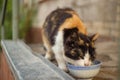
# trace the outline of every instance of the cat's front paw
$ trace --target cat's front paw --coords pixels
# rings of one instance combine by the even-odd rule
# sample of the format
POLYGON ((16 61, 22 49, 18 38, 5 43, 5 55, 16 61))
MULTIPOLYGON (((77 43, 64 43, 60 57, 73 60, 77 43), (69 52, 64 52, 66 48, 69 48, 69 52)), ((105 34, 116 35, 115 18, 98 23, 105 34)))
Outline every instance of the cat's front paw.
POLYGON ((47 54, 45 56, 46 59, 51 60, 52 59, 51 55, 47 54))
POLYGON ((66 72, 68 72, 68 70, 66 66, 58 66, 60 69, 66 72))

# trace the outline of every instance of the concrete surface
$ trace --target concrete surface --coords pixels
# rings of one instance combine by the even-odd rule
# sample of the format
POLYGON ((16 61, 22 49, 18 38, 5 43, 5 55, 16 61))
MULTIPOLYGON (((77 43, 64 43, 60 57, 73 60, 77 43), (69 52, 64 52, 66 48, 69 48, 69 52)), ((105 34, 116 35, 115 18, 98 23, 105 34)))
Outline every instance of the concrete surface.
POLYGON ((73 78, 58 68, 53 64, 49 62, 50 61, 44 59, 40 54, 39 57, 39 58, 35 56, 33 52, 24 42, 20 41, 2 41, 2 48, 4 53, 6 57, 6 59, 11 70, 14 75, 15 80, 74 80, 73 78))

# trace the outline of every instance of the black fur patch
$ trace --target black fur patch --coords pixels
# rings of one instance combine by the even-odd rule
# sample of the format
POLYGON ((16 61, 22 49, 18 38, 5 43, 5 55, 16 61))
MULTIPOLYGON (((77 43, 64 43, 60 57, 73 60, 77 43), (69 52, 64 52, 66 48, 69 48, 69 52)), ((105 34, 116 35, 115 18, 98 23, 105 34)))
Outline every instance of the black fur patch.
POLYGON ((79 37, 78 33, 78 29, 77 28, 74 28, 70 29, 64 29, 64 45, 65 43, 66 42, 70 40, 71 41, 70 39, 74 40, 72 41, 76 41, 77 40, 78 42, 78 37, 79 37))
POLYGON ((54 11, 51 13, 50 12, 50 16, 49 14, 45 21, 44 26, 44 28, 47 34, 46 34, 48 37, 51 43, 51 45, 54 45, 55 43, 55 39, 54 41, 55 36, 57 33, 60 26, 64 23, 66 19, 72 17, 72 14, 65 12, 68 11, 74 11, 71 9, 68 8, 64 9, 58 9, 54 11))
POLYGON ((66 56, 75 60, 81 59, 80 58, 80 57, 82 54, 81 49, 80 49, 78 44, 79 40, 78 28, 77 30, 77 28, 73 28, 71 29, 64 29, 64 46, 65 54, 66 56))

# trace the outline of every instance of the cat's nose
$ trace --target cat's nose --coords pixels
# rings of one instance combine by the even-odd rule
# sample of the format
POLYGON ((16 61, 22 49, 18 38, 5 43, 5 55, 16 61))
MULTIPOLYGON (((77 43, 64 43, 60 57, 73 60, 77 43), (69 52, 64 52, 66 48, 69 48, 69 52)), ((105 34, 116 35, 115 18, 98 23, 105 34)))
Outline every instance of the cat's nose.
POLYGON ((89 66, 89 63, 86 63, 83 65, 88 66, 89 66))

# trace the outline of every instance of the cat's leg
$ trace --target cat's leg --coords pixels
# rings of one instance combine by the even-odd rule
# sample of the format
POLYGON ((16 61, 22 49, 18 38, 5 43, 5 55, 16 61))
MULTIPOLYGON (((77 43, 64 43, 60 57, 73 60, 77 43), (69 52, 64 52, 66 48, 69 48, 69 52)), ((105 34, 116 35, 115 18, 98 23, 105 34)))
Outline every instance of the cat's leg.
POLYGON ((59 68, 65 71, 68 71, 66 66, 65 61, 63 57, 64 52, 63 41, 63 32, 61 31, 62 32, 59 31, 57 36, 56 37, 55 44, 52 48, 55 55, 56 61, 57 59, 58 66, 59 68))
POLYGON ((55 46, 52 48, 55 55, 55 58, 58 64, 58 67, 63 70, 67 72, 68 71, 66 65, 65 61, 63 57, 63 51, 60 47, 56 46, 55 46))
POLYGON ((45 58, 51 60, 53 56, 53 52, 51 48, 51 46, 45 34, 44 30, 42 30, 42 38, 44 45, 44 46, 46 49, 46 51, 45 58))

